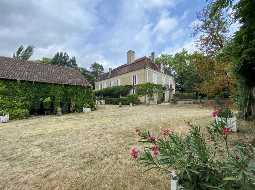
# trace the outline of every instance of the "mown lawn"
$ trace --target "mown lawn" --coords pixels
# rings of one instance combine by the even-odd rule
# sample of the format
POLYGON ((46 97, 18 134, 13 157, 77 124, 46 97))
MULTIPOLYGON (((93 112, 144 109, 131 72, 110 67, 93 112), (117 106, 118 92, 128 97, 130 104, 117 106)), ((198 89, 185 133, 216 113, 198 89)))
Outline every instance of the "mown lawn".
MULTIPOLYGON (((160 173, 155 171, 143 172, 145 168, 140 166, 129 158, 129 149, 136 144, 138 139, 135 133, 135 128, 146 128, 156 132, 160 131, 160 128, 168 127, 181 133, 188 130, 186 123, 188 121, 204 126, 210 119, 211 109, 202 107, 195 105, 156 105, 154 106, 119 107, 117 106, 101 106, 97 111, 86 114, 70 114, 59 117, 55 116, 37 117, 19 121, 13 121, 7 124, 0 124, 0 189, 86 189, 130 189, 134 190, 139 189, 169 189, 169 180, 167 174, 160 173)), ((242 128, 240 133, 232 135, 233 141, 251 141, 255 132, 252 126, 255 123, 242 123, 242 126, 248 125, 242 128)))

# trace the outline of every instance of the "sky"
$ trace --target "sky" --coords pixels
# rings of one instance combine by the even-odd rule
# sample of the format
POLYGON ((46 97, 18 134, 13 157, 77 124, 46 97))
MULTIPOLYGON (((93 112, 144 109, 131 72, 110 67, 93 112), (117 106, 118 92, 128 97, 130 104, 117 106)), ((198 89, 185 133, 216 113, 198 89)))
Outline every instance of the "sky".
POLYGON ((127 62, 126 53, 130 48, 136 52, 136 58, 145 56, 149 56, 151 52, 155 52, 156 56, 165 53, 173 54, 180 51, 184 48, 191 52, 196 49, 192 35, 192 26, 197 22, 196 13, 205 6, 206 0, 71 0, 67 1, 59 0, 0 0, 0 56, 11 56, 20 45, 31 45, 35 47, 32 60, 40 59, 43 57, 53 57, 56 52, 61 51, 65 51, 71 56, 75 56, 77 60, 78 65, 87 68, 94 62, 98 62, 106 68, 114 68, 127 62))

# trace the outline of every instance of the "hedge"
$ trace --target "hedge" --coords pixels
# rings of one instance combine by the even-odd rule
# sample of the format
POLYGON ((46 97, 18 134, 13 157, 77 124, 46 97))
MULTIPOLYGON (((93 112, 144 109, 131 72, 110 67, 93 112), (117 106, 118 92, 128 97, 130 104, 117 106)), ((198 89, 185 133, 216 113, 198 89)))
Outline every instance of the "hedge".
POLYGON ((98 97, 105 97, 114 98, 118 98, 122 96, 127 96, 132 88, 132 86, 130 85, 126 85, 124 86, 118 86, 110 87, 100 90, 95 91, 95 95, 98 97))
POLYGON ((9 113, 11 119, 18 119, 27 117, 32 114, 44 114, 46 111, 50 113, 56 113, 58 108, 62 108, 61 109, 63 113, 76 112, 81 112, 84 105, 93 108, 95 105, 95 98, 92 89, 89 87, 76 86, 41 83, 36 83, 24 81, 0 80, 0 112, 5 113, 9 113))
POLYGON ((140 104, 140 102, 137 95, 128 95, 127 97, 115 98, 105 98, 105 102, 106 104, 110 104, 117 105, 121 103, 123 105, 129 105, 130 103, 135 104, 140 104))

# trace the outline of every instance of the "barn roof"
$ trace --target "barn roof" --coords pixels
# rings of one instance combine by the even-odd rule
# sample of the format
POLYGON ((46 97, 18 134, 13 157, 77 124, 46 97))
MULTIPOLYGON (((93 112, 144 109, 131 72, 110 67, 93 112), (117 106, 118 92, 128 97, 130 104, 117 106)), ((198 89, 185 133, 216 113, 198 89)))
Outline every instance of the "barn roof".
POLYGON ((67 68, 63 66, 47 64, 43 64, 32 61, 17 60, 13 58, 3 57, 0 56, 0 79, 17 80, 24 81, 39 82, 44 83, 59 84, 70 85, 87 86, 91 85, 89 83, 80 72, 78 69, 72 68, 67 68))

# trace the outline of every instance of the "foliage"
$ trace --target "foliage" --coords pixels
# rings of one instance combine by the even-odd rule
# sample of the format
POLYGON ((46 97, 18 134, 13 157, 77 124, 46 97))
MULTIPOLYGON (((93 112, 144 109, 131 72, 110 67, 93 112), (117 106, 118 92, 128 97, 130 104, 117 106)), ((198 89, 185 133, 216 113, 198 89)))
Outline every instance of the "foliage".
POLYGON ((234 77, 230 74, 231 72, 231 66, 229 61, 227 61, 227 58, 223 58, 224 55, 220 55, 216 57, 213 57, 205 56, 202 54, 198 53, 194 53, 192 56, 192 61, 195 65, 195 69, 198 76, 200 82, 196 83, 196 89, 199 93, 204 94, 205 94, 210 97, 219 96, 219 95, 229 97, 230 94, 234 87, 234 77))
POLYGON ((79 69, 81 73, 88 81, 93 87, 94 89, 95 85, 95 81, 96 79, 92 72, 91 72, 88 70, 84 68, 80 67, 79 69))
POLYGON ((118 86, 110 87, 100 90, 95 91, 95 95, 98 97, 104 97, 115 98, 119 98, 121 96, 127 96, 129 93, 132 87, 133 86, 127 85, 123 86, 118 86))
POLYGON ((99 78, 97 77, 102 74, 104 72, 104 68, 103 65, 100 64, 95 62, 95 63, 92 64, 90 68, 92 73, 95 77, 95 78, 99 78))
POLYGON ((175 98, 180 99, 196 99, 196 94, 194 93, 187 93, 175 92, 174 96, 175 94, 175 98))
POLYGON ((41 99, 42 100, 44 109, 48 110, 49 109, 50 109, 52 102, 51 97, 48 97, 44 99, 43 100, 41 99))
POLYGON ((77 67, 76 59, 75 57, 71 57, 70 59, 69 55, 65 52, 64 53, 62 52, 57 52, 54 56, 51 61, 51 64, 56 65, 62 65, 62 66, 74 68, 77 67))
POLYGON ((176 170, 179 183, 184 189, 191 190, 211 190, 215 189, 222 190, 232 190, 237 189, 250 190, 255 188, 255 161, 254 154, 255 148, 250 145, 244 145, 238 144, 231 148, 229 147, 228 138, 230 131, 225 126, 223 122, 216 122, 216 121, 207 127, 207 133, 201 131, 201 127, 190 125, 191 128, 186 136, 182 136, 167 129, 163 129, 158 137, 154 136, 148 131, 143 131, 137 130, 138 134, 140 137, 140 142, 144 144, 144 149, 142 153, 136 148, 132 148, 130 153, 133 159, 138 159, 138 161, 149 169, 159 169, 170 174, 170 170, 176 170))
POLYGON ((33 53, 33 49, 35 49, 31 46, 27 46, 27 48, 25 48, 22 44, 13 55, 13 58, 20 60, 27 60, 31 57, 33 53))
POLYGON ((155 93, 162 93, 164 91, 164 87, 162 85, 158 84, 149 83, 145 83, 143 84, 139 84, 135 86, 136 94, 138 94, 140 96, 147 96, 151 98, 154 94, 155 93))
POLYGON ((51 64, 52 59, 50 58, 44 57, 40 60, 38 60, 39 63, 44 64, 51 64))
POLYGON ((121 105, 119 104, 124 105, 129 105, 130 103, 135 104, 139 104, 140 102, 137 95, 128 95, 127 97, 113 98, 105 98, 105 102, 106 104, 121 105))
POLYGON ((254 1, 248 0, 242 0, 237 3, 235 7, 235 17, 241 24, 240 30, 236 32, 233 40, 232 47, 232 52, 234 67, 234 72, 237 76, 238 80, 238 92, 237 99, 239 107, 243 114, 244 118, 253 117, 255 118, 255 98, 251 91, 255 88, 255 82, 254 78, 255 72, 255 33, 254 35, 255 27, 255 15, 254 8, 255 4, 254 1))
POLYGON ((233 21, 231 14, 229 10, 230 7, 226 7, 224 3, 228 3, 221 0, 209 0, 211 1, 207 1, 207 5, 203 10, 198 13, 198 22, 193 26, 195 31, 194 34, 199 36, 198 47, 199 45, 200 50, 208 56, 215 56, 224 46, 229 39, 230 37, 230 33, 229 29, 233 21), (219 5, 222 9, 218 9, 219 5))
POLYGON ((184 92, 191 92, 193 91, 195 86, 199 81, 198 76, 195 69, 195 64, 193 64, 191 55, 185 50, 184 49, 180 52, 175 54, 174 56, 170 55, 162 55, 158 58, 156 59, 156 63, 159 64, 164 64, 169 73, 174 77, 176 85, 176 90, 184 92))
POLYGON ((58 85, 42 83, 22 82, 13 81, 5 80, 1 80, 0 83, 1 88, 3 89, 0 94, 0 110, 10 114, 11 119, 22 118, 27 116, 30 114, 42 114, 51 107, 53 112, 56 113, 58 107, 61 107, 62 112, 66 113, 71 112, 81 112, 84 104, 88 104, 92 109, 95 104, 95 99, 91 89, 79 86, 63 85, 58 85))

